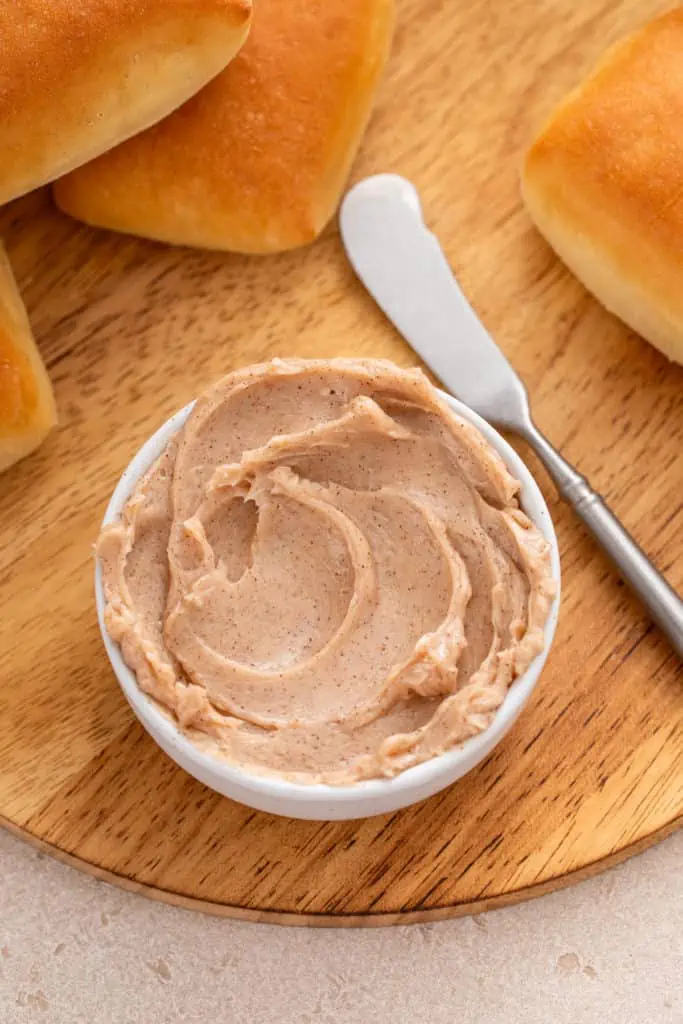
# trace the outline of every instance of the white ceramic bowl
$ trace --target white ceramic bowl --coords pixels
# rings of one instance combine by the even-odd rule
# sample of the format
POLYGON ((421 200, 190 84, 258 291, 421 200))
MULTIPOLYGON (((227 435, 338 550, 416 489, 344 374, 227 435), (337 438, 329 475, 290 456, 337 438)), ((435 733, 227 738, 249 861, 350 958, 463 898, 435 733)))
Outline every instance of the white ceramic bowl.
MULTIPOLYGON (((455 412, 475 425, 499 453, 512 473, 522 483, 521 500, 523 508, 545 536, 551 547, 552 569, 557 591, 545 629, 545 647, 524 675, 514 682, 489 729, 453 749, 392 778, 363 781, 350 786, 306 785, 251 774, 197 749, 155 702, 141 691, 133 674, 124 663, 118 645, 111 640, 104 625, 104 598, 100 566, 96 567, 96 599, 98 618, 106 650, 118 680, 128 701, 139 720, 162 749, 187 772, 219 793, 259 810, 303 819, 324 820, 354 819, 391 812, 429 797, 456 781, 484 759, 509 731, 530 697, 544 665, 555 633, 559 610, 560 564, 556 537, 550 515, 541 493, 527 467, 511 446, 483 419, 455 399, 445 396, 455 412)), ((104 518, 103 526, 117 518, 140 477, 156 460, 172 436, 185 422, 193 406, 189 405, 173 416, 142 447, 123 474, 113 494, 104 518)))

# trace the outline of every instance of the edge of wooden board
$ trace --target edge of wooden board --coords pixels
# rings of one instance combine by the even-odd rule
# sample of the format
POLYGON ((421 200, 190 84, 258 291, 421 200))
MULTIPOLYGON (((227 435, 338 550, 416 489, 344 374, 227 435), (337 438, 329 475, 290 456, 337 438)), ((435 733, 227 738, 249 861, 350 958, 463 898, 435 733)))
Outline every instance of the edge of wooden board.
POLYGON ((497 895, 454 905, 394 912, 328 914, 255 909, 205 900, 146 884, 97 866, 39 838, 0 815, 0 826, 41 852, 96 879, 162 903, 215 916, 250 922, 302 927, 382 927, 426 923, 479 914, 534 899, 585 880, 619 864, 672 835, 683 826, 683 814, 657 830, 607 856, 544 882, 497 895))

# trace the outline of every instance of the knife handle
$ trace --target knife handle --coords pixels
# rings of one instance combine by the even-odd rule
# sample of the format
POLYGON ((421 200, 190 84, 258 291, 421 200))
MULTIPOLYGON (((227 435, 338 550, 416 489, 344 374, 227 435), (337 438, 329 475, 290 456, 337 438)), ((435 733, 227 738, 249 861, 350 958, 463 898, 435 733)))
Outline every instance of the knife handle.
POLYGON ((614 564, 622 578, 640 600, 654 621, 666 636, 679 657, 683 658, 683 601, 660 573, 603 500, 590 486, 587 480, 565 460, 534 425, 524 431, 524 437, 533 447, 556 484, 561 495, 574 509, 586 527, 614 564))

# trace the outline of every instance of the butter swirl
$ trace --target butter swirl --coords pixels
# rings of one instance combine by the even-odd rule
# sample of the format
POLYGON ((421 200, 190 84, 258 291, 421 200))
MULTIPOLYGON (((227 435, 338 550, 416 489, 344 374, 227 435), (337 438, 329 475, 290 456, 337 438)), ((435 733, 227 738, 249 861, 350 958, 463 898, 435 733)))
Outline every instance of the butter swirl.
POLYGON ((252 772, 275 774, 302 781, 340 783, 396 774, 488 728, 509 687, 543 648, 543 630, 554 591, 547 542, 517 504, 518 484, 480 432, 451 412, 422 374, 379 361, 344 360, 276 361, 230 374, 205 393, 157 463, 138 484, 119 521, 104 529, 97 547, 104 571, 107 628, 145 691, 171 713, 196 743, 252 772))

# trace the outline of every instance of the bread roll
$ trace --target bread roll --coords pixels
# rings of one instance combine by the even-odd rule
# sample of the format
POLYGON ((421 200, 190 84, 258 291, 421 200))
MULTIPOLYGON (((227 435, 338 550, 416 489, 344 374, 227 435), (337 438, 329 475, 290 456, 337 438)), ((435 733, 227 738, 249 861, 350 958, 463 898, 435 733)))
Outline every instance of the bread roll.
POLYGON ((253 253, 276 252, 309 243, 318 235, 335 210, 370 113, 377 82, 387 56, 392 22, 392 0, 257 0, 250 40, 224 73, 166 121, 56 183, 55 200, 64 211, 91 224, 181 245, 253 253))
POLYGON ((661 16, 607 52, 592 75, 557 108, 532 145, 523 168, 523 195, 533 220, 559 256, 604 305, 673 360, 683 363, 683 9, 661 16))
POLYGON ((74 169, 161 119, 188 99, 228 64, 243 42, 248 31, 251 0, 0 0, 0 204, 74 169))
POLYGON ((50 382, 34 341, 26 312, 17 288, 11 268, 4 250, 0 245, 0 472, 36 448, 56 422, 56 410, 50 382))

